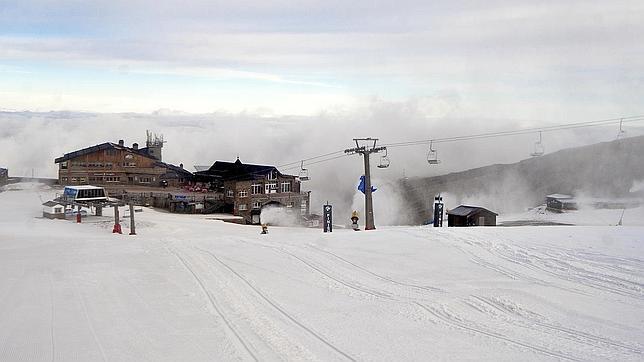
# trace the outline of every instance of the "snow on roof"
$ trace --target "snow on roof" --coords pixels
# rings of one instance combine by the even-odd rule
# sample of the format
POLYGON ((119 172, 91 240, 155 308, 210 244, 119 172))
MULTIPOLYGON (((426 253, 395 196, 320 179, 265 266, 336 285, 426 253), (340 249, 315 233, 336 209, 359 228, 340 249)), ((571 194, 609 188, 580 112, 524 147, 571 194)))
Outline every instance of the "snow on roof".
POLYGON ((89 190, 104 189, 103 187, 99 187, 90 185, 75 185, 73 186, 65 186, 65 188, 80 190, 89 190))
POLYGON ((546 198, 563 199, 572 199, 573 197, 574 196, 563 194, 549 194, 551 195, 547 195, 546 198))
POLYGON ((197 172, 202 171, 206 171, 212 166, 199 165, 195 165, 193 166, 197 172))
POLYGON ((495 215, 499 215, 495 213, 482 207, 470 206, 465 205, 461 205, 449 211, 448 210, 448 215, 464 216, 468 216, 475 213, 482 211, 485 211, 491 213, 495 215))
POLYGON ((58 206, 63 206, 62 204, 54 201, 48 201, 44 203, 41 205, 49 207, 58 206))

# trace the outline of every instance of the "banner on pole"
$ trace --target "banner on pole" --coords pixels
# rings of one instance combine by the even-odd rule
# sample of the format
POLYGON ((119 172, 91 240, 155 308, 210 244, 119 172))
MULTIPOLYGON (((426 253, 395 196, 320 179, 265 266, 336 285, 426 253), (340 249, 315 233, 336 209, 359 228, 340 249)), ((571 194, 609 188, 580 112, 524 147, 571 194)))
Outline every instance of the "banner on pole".
POLYGON ((442 227, 443 225, 443 215, 444 205, 442 199, 440 195, 435 197, 434 210, 434 215, 433 226, 436 227, 442 227))
POLYGON ((326 204, 323 208, 323 220, 324 232, 332 232, 332 205, 326 204))
MULTIPOLYGON (((364 195, 365 191, 365 177, 364 175, 360 177, 360 183, 358 186, 358 190, 362 192, 364 195)), ((376 191, 377 189, 373 186, 371 186, 371 191, 372 193, 376 191)))

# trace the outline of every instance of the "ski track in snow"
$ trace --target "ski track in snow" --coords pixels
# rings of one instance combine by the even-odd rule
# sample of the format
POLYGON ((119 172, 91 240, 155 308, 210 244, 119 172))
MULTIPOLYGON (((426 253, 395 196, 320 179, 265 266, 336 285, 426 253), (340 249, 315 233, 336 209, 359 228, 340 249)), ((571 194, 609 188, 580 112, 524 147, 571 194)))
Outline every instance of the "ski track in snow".
POLYGON ((86 303, 85 298, 82 294, 75 280, 73 283, 74 288, 74 292, 78 299, 82 308, 83 316, 86 323, 92 335, 93 339, 97 346, 100 352, 101 357, 104 362, 108 361, 104 348, 97 335, 94 325, 91 321, 88 311, 86 303))
POLYGON ((347 260, 331 252, 316 247, 312 245, 298 246, 288 246, 292 251, 287 250, 287 246, 274 246, 261 243, 251 242, 244 240, 239 240, 242 242, 270 249, 297 261, 315 272, 319 273, 324 279, 330 280, 351 290, 367 296, 388 301, 419 300, 422 297, 432 297, 435 295, 427 292, 438 293, 436 292, 445 293, 445 291, 439 288, 428 286, 424 286, 402 282, 393 279, 373 272, 347 260), (296 255, 296 250, 313 250, 325 256, 326 266, 323 261, 314 261, 310 259, 311 255, 307 255, 308 258, 296 255), (371 279, 376 278, 380 287, 366 285, 371 284, 369 280, 357 277, 359 274, 367 274, 371 279), (403 287, 404 291, 399 291, 381 288, 383 280, 387 284, 403 287), (411 294, 418 294, 419 292, 421 296, 415 298, 411 294), (418 293, 412 293, 409 289, 417 291, 418 293))
POLYGON ((249 343, 244 340, 237 330, 226 317, 222 312, 220 308, 212 295, 205 286, 203 282, 199 277, 183 258, 174 250, 170 250, 171 253, 176 256, 185 268, 193 277, 204 295, 208 300, 211 306, 221 318, 229 329, 234 335, 238 341, 243 347, 247 354, 255 361, 259 361, 258 357, 255 354, 249 345, 249 343))
MULTIPOLYGON (((542 327, 539 333, 546 336, 554 331, 559 332, 559 336, 575 343, 599 348, 614 347, 620 352, 625 351, 638 355, 642 353, 640 349, 602 337, 573 329, 534 320, 529 320, 521 323, 518 317, 506 322, 525 328, 530 328, 536 326, 542 327)), ((479 326, 475 327, 469 327, 457 321, 462 317, 447 317, 445 313, 437 313, 432 309, 424 305, 422 299, 412 299, 410 302, 453 326, 472 331, 491 337, 503 340, 548 356, 572 360, 580 360, 571 355, 544 347, 532 344, 509 337, 488 327, 479 326)), ((356 287, 356 282, 348 282, 335 277, 324 271, 319 267, 287 250, 283 246, 279 247, 247 241, 243 242, 252 244, 271 249, 279 253, 285 254, 301 262, 322 275, 350 288, 358 291, 377 296, 387 301, 401 301, 397 298, 393 298, 397 294, 380 290, 366 290, 362 287, 356 287)), ((310 248, 327 255, 362 272, 395 285, 418 288, 427 291, 446 293, 443 289, 432 287, 427 287, 397 281, 373 272, 347 260, 333 253, 310 244, 299 248, 310 248)), ((547 286, 552 284, 519 273, 506 271, 487 262, 468 251, 459 247, 459 249, 471 256, 474 262, 490 268, 514 279, 521 279, 547 286)), ((471 296, 477 300, 507 314, 511 312, 483 297, 471 296)), ((573 292, 579 291, 571 288, 561 288, 573 292)), ((326 266, 326 269, 334 269, 337 265, 326 266)), ((467 305, 473 306, 466 301, 460 301, 467 305)), ((534 330, 529 331, 534 334, 534 330)))
POLYGON ((552 357, 568 360, 577 361, 581 361, 581 360, 565 353, 551 350, 512 338, 487 329, 478 325, 472 321, 463 319, 455 316, 446 311, 442 311, 419 303, 415 303, 421 308, 440 320, 449 325, 465 330, 507 342, 552 357))
POLYGON ((526 328, 542 327, 542 333, 546 334, 554 331, 564 338, 569 338, 574 342, 588 344, 589 346, 602 348, 611 347, 617 350, 621 350, 640 355, 642 354, 642 349, 615 341, 609 338, 599 336, 571 328, 565 327, 551 322, 547 322, 545 317, 539 315, 533 312, 519 313, 514 309, 505 304, 494 299, 481 296, 472 295, 471 298, 498 311, 512 323, 520 326, 526 328))
POLYGON ((464 237, 460 239, 466 243, 484 250, 493 255, 505 260, 526 268, 535 269, 560 279, 565 280, 597 289, 641 300, 644 300, 642 284, 627 279, 574 266, 569 263, 557 258, 535 252, 517 245, 510 246, 504 243, 498 242, 493 244, 489 242, 485 243, 470 237, 464 237))
MULTIPOLYGON (((469 300, 460 298, 454 299, 451 303, 461 303, 473 308, 482 313, 487 314, 483 317, 490 319, 489 312, 473 303, 472 299, 501 313, 505 316, 504 322, 513 324, 527 330, 534 335, 535 328, 539 328, 539 333, 544 336, 554 333, 577 344, 583 344, 597 350, 611 348, 625 359, 634 358, 639 359, 643 353, 641 347, 556 324, 545 322, 545 318, 532 312, 527 312, 531 317, 529 318, 510 309, 505 305, 494 301, 494 299, 481 296, 471 295, 469 300)), ((567 281, 571 280, 580 284, 637 299, 641 299, 638 293, 625 293, 622 289, 598 286, 594 283, 588 283, 581 278, 567 278, 543 267, 539 267, 518 258, 511 258, 505 253, 500 253, 493 247, 467 237, 461 237, 455 240, 451 239, 446 242, 453 245, 459 250, 470 257, 472 262, 488 269, 493 270, 515 280, 529 281, 536 284, 553 287, 571 292, 592 295, 575 288, 569 288, 554 284, 543 279, 537 279, 520 272, 514 271, 485 260, 474 252, 458 244, 459 240, 468 245, 479 247, 501 259, 531 270, 541 271, 567 281)), ((554 356, 566 359, 578 360, 575 356, 563 355, 557 351, 553 352, 543 347, 532 346, 503 335, 488 328, 484 330, 483 327, 469 327, 465 325, 473 322, 462 323, 463 317, 458 317, 454 314, 442 313, 420 302, 413 302, 434 316, 452 325, 487 335, 510 340, 514 343, 554 356)), ((619 277, 607 278, 601 278, 597 277, 590 280, 612 281, 618 284, 624 282, 634 284, 637 291, 640 284, 619 277)), ((638 259, 610 257, 613 262, 626 262, 631 263, 632 268, 638 270, 640 266, 638 259)), ((531 260, 537 260, 545 264, 541 258, 535 257, 532 253, 524 259, 531 260)), ((615 358, 615 354, 606 354, 605 358, 611 359, 615 358)), ((498 326, 498 321, 490 320, 488 324, 498 326)), ((508 249, 506 244, 501 246, 494 245, 502 250, 508 249)), ((577 273, 581 274, 580 269, 571 268, 577 273)), ((593 354, 588 353, 588 358, 592 358, 593 354)), ((413 234, 413 232, 403 231, 404 233, 413 234)), ((526 248, 519 248, 525 252, 526 248)), ((590 272, 583 270, 587 275, 590 272)), ((422 238, 428 237, 416 235, 422 238)))
POLYGON ((54 288, 53 277, 49 274, 50 288, 50 292, 51 316, 50 325, 51 347, 51 360, 52 362, 56 360, 55 336, 55 311, 54 292, 54 288))
POLYGON ((355 359, 351 356, 337 347, 320 334, 304 324, 287 311, 275 301, 270 298, 256 287, 246 278, 229 265, 223 261, 213 253, 207 250, 199 248, 195 248, 198 250, 209 255, 213 259, 239 278, 240 280, 277 311, 300 328, 342 356, 351 361, 355 361, 355 359))
POLYGON ((415 284, 398 281, 386 276, 381 275, 374 272, 368 269, 358 265, 332 252, 317 247, 313 245, 307 245, 311 248, 318 251, 329 255, 359 270, 367 273, 377 278, 393 284, 398 285, 404 287, 409 287, 419 289, 425 291, 445 293, 446 291, 443 289, 435 287, 415 284))

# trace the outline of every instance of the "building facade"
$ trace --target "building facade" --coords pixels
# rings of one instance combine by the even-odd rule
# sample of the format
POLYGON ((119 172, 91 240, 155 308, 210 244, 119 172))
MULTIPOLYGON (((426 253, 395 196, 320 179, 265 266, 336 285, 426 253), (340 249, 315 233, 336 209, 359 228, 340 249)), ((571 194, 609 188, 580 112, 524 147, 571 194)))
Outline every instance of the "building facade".
POLYGON ((244 164, 238 159, 234 162, 228 162, 216 161, 208 170, 196 172, 196 177, 210 177, 218 186, 219 191, 224 193, 224 200, 234 215, 243 217, 246 223, 255 224, 260 223, 261 210, 267 207, 280 207, 285 208, 286 212, 298 217, 310 214, 310 193, 301 191, 301 182, 297 176, 283 174, 273 166, 244 164))
POLYGON ((162 186, 173 186, 180 187, 190 182, 193 174, 179 166, 167 164, 157 157, 161 156, 160 147, 156 146, 143 148, 139 148, 137 142, 130 147, 125 146, 121 139, 117 144, 109 142, 68 153, 54 161, 58 166, 58 183, 64 185, 81 185, 86 184, 112 186, 134 185, 155 187, 162 186))

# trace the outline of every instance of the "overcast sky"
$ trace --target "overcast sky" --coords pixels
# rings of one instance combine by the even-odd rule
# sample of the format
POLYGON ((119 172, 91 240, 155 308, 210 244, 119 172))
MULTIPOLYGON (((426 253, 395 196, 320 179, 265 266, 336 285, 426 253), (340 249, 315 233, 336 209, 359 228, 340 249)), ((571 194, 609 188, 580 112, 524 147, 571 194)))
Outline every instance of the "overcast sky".
POLYGON ((192 113, 249 111, 280 115, 311 115, 331 109, 358 107, 378 99, 388 101, 425 100, 429 116, 502 117, 517 119, 594 119, 639 114, 644 93, 644 1, 636 1, 332 1, 254 1, 143 1, 121 0, 91 1, 0 1, 0 108, 7 110, 79 110, 97 112, 149 112, 163 108, 192 113))

